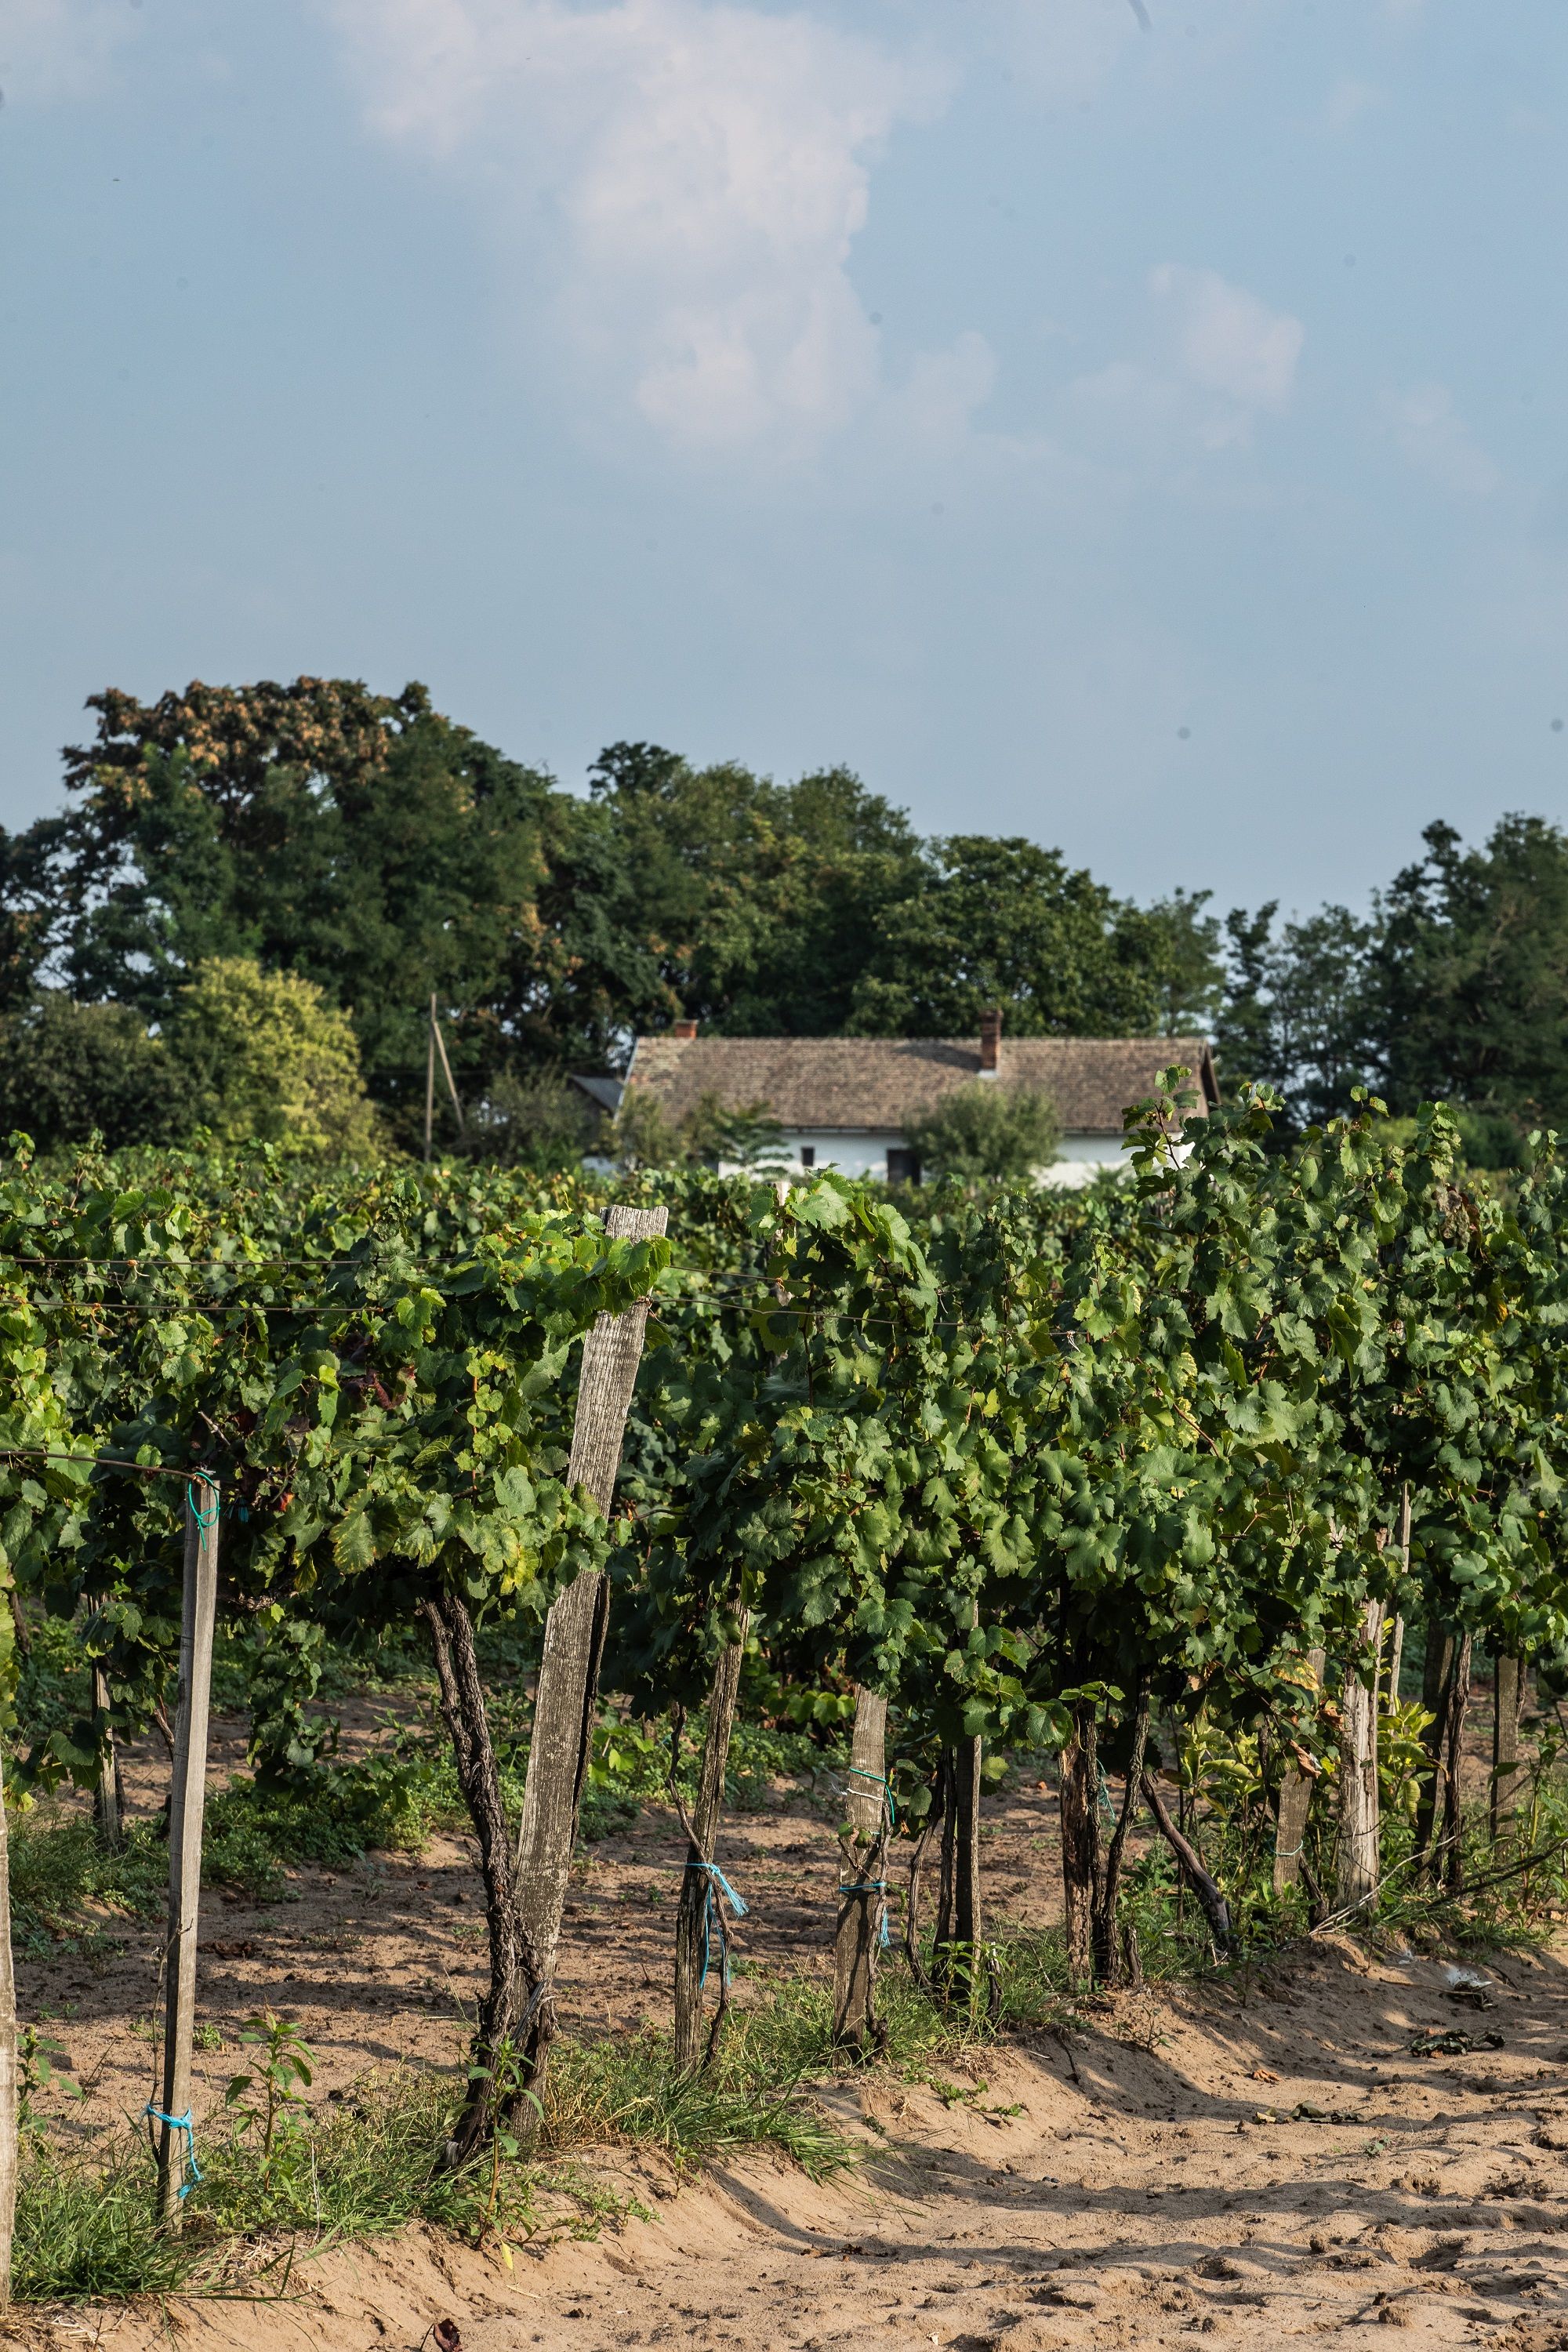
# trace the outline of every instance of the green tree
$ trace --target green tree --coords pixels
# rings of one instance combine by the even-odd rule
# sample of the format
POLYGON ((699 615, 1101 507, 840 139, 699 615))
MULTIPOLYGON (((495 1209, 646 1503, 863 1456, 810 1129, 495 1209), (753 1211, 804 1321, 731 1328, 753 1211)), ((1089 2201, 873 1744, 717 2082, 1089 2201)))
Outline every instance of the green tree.
POLYGON ((671 1004, 723 1034, 835 1034, 849 1017, 868 941, 882 913, 915 887, 921 869, 922 849, 904 815, 840 767, 780 785, 731 761, 700 770, 658 745, 623 742, 607 747, 595 765, 593 793, 622 847, 626 894, 618 909, 620 925, 652 949, 671 1004))
MULTIPOLYGON (((1213 893, 1179 888, 1141 911, 1150 970, 1158 995, 1157 1033, 1171 1037, 1211 1034, 1223 1001, 1225 974, 1219 919, 1205 911, 1213 893)), ((1130 915, 1122 919, 1129 930, 1137 929, 1130 915)))
POLYGON ((1217 1041, 1223 1076, 1228 1087, 1252 1081, 1280 1094, 1289 1115, 1280 1134, 1351 1112, 1355 1087, 1381 1082, 1384 1063, 1383 1013, 1372 961, 1378 934, 1375 923, 1360 920, 1342 906, 1329 904, 1311 916, 1274 929, 1278 901, 1269 901, 1254 915, 1234 909, 1226 921, 1231 952, 1230 984, 1219 1019, 1217 1041))
POLYGON ((192 1124, 192 1090, 181 1061, 131 1007, 107 1003, 79 1003, 59 991, 43 990, 0 1022, 0 1133, 23 1129, 44 1150, 85 1141, 96 1129, 108 1148, 173 1140, 192 1124))
POLYGON ((232 688, 195 685, 148 705, 113 690, 90 698, 97 733, 65 754, 71 808, 4 844, 0 982, 19 986, 47 964, 81 997, 134 1003, 151 1019, 167 1015, 190 971, 208 957, 242 957, 312 980, 354 1016, 371 1089, 411 1141, 422 1114, 426 1013, 432 990, 454 1022, 450 1045, 465 1091, 479 1093, 500 1068, 604 1060, 627 1028, 668 1010, 655 959, 614 917, 626 899, 623 846, 602 814, 433 711, 422 686, 382 697, 353 681, 306 678, 232 688))
POLYGON ((223 1143, 289 1142, 312 1151, 361 1156, 376 1147, 375 1119, 364 1090, 353 1027, 347 1015, 326 1001, 320 987, 297 973, 268 972, 247 958, 211 958, 181 992, 170 1030, 171 1048, 187 1067, 196 1115, 223 1143))
POLYGON ((1568 1124, 1568 835, 1542 818, 1515 814, 1500 821, 1483 849, 1465 849, 1455 828, 1439 821, 1425 829, 1426 856, 1399 874, 1382 905, 1380 934, 1373 957, 1390 1106, 1409 1112, 1424 1098, 1448 1096, 1483 1114, 1501 1115, 1521 1126, 1568 1124))
POLYGON ((1054 1161, 1060 1140, 1060 1123, 1051 1099, 1040 1091, 978 1079, 951 1094, 932 1110, 905 1120, 905 1138, 924 1169, 967 1181, 1027 1178, 1054 1161))
POLYGON ((1001 1004, 1010 1034, 1152 1034, 1160 1024, 1164 990, 1158 971, 1159 951, 1172 954, 1172 923, 1121 901, 1085 870, 1069 868, 1059 853, 1018 837, 959 835, 931 843, 910 893, 886 907, 856 988, 847 1027, 860 1034, 973 1036, 985 1007, 1001 1004))

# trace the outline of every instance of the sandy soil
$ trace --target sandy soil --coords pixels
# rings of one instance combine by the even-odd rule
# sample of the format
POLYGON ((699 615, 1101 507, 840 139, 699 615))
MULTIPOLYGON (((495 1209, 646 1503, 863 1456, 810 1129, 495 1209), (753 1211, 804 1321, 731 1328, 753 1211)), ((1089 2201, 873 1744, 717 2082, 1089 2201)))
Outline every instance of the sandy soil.
POLYGON ((731 2346, 794 2352, 867 2341, 901 2352, 934 2346, 1005 2352, 1289 2336, 1307 2344, 1378 2325, 1407 2327, 1413 2347, 1494 2341, 1528 2352, 1568 2347, 1568 1971, 1556 1956, 1495 1968, 1485 2010, 1455 2005, 1438 1963, 1374 1964, 1341 1944, 1311 1947, 1241 1997, 1210 1990, 1173 2000, 1128 1997, 1079 2036, 994 2053, 948 2097, 880 2076, 824 2089, 824 2101, 866 2146, 865 2166, 851 2180, 819 2189, 784 2167, 737 2165, 685 2189, 647 2163, 618 2173, 647 2213, 591 2244, 560 2238, 519 2253, 515 2269, 421 2232, 297 2264, 286 2304, 174 2303, 165 2311, 16 2315, 0 2341, 53 2352, 89 2344, 131 2352, 174 2341, 204 2352, 418 2347, 445 2321, 467 2352, 511 2352, 511 2347, 731 2346), (1455 2029, 1501 2035, 1502 2049, 1425 2058, 1410 2054, 1417 2034, 1455 2029))
MULTIPOLYGON (((936 2346, 1029 2352, 1272 2332, 1311 2340, 1370 2326, 1405 2326, 1418 2343, 1503 2342, 1518 2352, 1568 2352, 1568 1952, 1493 1965, 1485 1990, 1452 1986, 1433 1959, 1368 1959, 1347 1941, 1308 1944, 1248 1986, 1092 2004, 1082 2032, 991 2053, 938 2091, 882 2072, 817 2094, 865 2150, 857 2174, 826 2188, 758 2160, 683 2185, 658 2163, 605 2154, 602 2177, 641 2210, 592 2243, 551 2231, 504 2265, 426 2231, 296 2262, 288 2301, 19 2315, 0 2325, 0 2344, 142 2352, 174 2340, 206 2352, 419 2347, 447 2322, 468 2352, 529 2345, 821 2347, 868 2339, 900 2352, 936 2346), (1464 2033, 1476 2048, 1424 2056, 1411 2043, 1432 2032, 1464 2033)), ((263 1909, 205 1895, 196 2112, 217 2105, 243 2018, 264 2001, 298 2020, 321 2056, 317 2097, 391 2060, 458 2068, 481 1967, 482 1919, 469 1843, 438 1838, 420 1859, 376 1855, 351 1874, 298 1873, 286 1901, 263 1909)), ((589 1850, 574 1876, 560 1994, 567 2029, 591 2032, 667 2017, 679 1833, 655 1812, 589 1850)), ((91 2095, 71 2116, 86 2127, 139 2109, 153 2082, 158 1931, 106 1918, 101 1948, 22 1967, 21 2010, 58 2032, 91 2095)), ((773 1974, 826 1969, 838 1858, 826 1814, 782 1790, 772 1808, 725 1823, 720 1858, 752 1906, 737 1942, 749 1965, 737 1998, 754 1998, 773 1974)), ((1042 1922, 1058 1910, 1054 1800, 1041 1784, 989 1803, 986 1875, 997 1917, 1042 1922)), ((240 1762, 243 1724, 215 1725, 214 1776, 240 1762)), ((153 1802, 164 1766, 148 1754, 132 1759, 133 1801, 153 1802)), ((346 1710, 351 1738, 370 1737, 373 1711, 346 1710)))

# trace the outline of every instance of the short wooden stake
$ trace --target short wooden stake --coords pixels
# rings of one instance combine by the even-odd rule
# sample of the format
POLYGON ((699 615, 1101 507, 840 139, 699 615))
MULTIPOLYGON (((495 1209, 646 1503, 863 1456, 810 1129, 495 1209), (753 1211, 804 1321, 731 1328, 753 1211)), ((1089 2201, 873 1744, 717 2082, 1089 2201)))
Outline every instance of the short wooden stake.
MULTIPOLYGON (((1273 1873, 1273 1890, 1277 1895, 1300 1882, 1304 1847, 1309 1825, 1314 1781, 1287 1749, 1280 1778, 1273 1873)), ((1314 1649, 1308 1654, 1307 1662, 1316 1687, 1321 1692, 1326 1660, 1324 1649, 1314 1649)))
POLYGON ((1373 1896, 1380 1880, 1380 1820, 1377 1751, 1377 1668, 1381 1661, 1384 1611, 1383 1601, 1374 1599, 1364 1604, 1363 1638, 1373 1662, 1372 1686, 1363 1683, 1353 1663, 1347 1664, 1341 1700, 1340 1800, 1336 1904, 1343 1910, 1364 1906, 1373 1896))
POLYGON ((874 2000, 877 1952, 887 1913, 886 1873, 890 1820, 886 1772, 887 1697, 858 1686, 849 1780, 844 1798, 847 1829, 839 1839, 844 1861, 835 1943, 834 2041, 851 2048, 869 2052, 878 2040, 874 2000))
POLYGON ((1512 1833, 1517 1802, 1517 1778, 1520 1767, 1519 1740, 1524 1688, 1523 1662, 1519 1654, 1500 1650, 1495 1656, 1493 1754, 1490 1815, 1491 1835, 1494 1843, 1512 1833))
POLYGON ((111 1718, 111 1698, 109 1678, 101 1662, 95 1659, 92 1671, 94 1731, 98 1759, 98 1772, 94 1796, 94 1822, 105 1851, 118 1853, 121 1843, 122 1832, 121 1777, 111 1718))
POLYGON ((165 1974, 165 2030, 162 2106, 152 2117, 157 2125, 158 2212, 168 2226, 178 2227, 193 2155, 192 2059, 205 1782, 216 1596, 220 1491, 216 1482, 201 1475, 186 1484, 180 1670, 176 1706, 174 1770, 169 1810, 170 1886, 165 1974))

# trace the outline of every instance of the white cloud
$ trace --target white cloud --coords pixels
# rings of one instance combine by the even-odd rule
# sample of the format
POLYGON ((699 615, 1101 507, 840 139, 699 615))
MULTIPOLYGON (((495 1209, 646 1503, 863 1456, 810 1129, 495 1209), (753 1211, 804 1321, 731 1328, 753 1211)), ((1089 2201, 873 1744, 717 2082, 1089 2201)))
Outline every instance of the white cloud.
POLYGON ((718 0, 328 0, 378 130, 446 162, 481 189, 498 230, 522 261, 521 304, 531 319, 542 302, 553 331, 548 341, 583 400, 623 417, 628 405, 664 437, 694 449, 800 452, 862 411, 879 394, 878 339, 847 274, 851 247, 868 215, 870 164, 899 122, 929 117, 945 96, 946 79, 922 55, 901 56, 801 13, 773 13, 718 0))
POLYGON ((1163 263, 1150 273, 1150 291, 1167 314, 1173 329, 1175 359, 1183 373, 1194 384, 1226 396, 1243 409, 1283 407, 1289 398, 1305 333, 1301 321, 1289 314, 1272 311, 1256 297, 1212 271, 1163 263))
POLYGON ((892 402, 905 441, 926 448, 950 446, 967 437, 975 412, 990 398, 997 375, 997 357, 984 336, 968 330, 947 350, 919 355, 907 380, 892 402))
POLYGON ((1474 440, 1455 411, 1451 395, 1445 386, 1434 383, 1415 387, 1407 393, 1384 395, 1384 414, 1397 446, 1408 462, 1454 497, 1464 499, 1484 498, 1499 488, 1502 478, 1500 469, 1488 452, 1474 440))
POLYGON ((1279 312, 1213 271, 1164 263, 1151 272, 1147 283, 1151 304, 1144 353, 1080 375, 1068 387, 1067 412, 1075 439, 1092 450, 1126 482, 1157 480, 1163 488, 1207 499, 1258 495, 1237 476, 1221 488, 1213 477, 1194 470, 1194 459, 1250 446, 1258 415, 1281 412, 1289 400, 1305 331, 1299 319, 1279 312))
POLYGON ((115 53, 137 31, 140 19, 124 0, 5 0, 0 8, 0 85, 8 102, 44 102, 79 98, 89 90, 115 53))

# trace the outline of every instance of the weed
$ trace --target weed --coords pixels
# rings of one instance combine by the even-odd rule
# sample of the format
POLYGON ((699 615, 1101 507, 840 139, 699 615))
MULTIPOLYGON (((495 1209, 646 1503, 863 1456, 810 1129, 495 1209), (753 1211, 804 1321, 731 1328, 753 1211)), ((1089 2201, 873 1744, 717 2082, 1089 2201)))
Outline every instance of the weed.
POLYGON ((237 2138, 259 2131, 259 2161, 264 2177, 270 2171, 281 2143, 297 2139, 308 2112, 304 2093, 312 2083, 314 2056, 294 2022, 278 2018, 268 2008, 247 2020, 239 2037, 242 2044, 260 2046, 258 2065, 231 2078, 224 2098, 237 2138))

